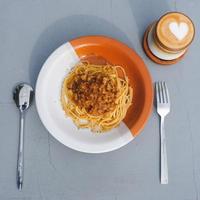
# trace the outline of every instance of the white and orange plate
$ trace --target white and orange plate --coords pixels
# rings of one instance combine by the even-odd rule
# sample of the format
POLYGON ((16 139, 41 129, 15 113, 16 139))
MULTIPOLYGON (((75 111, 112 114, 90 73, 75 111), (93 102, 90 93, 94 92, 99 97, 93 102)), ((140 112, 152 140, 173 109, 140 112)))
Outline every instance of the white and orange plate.
POLYGON ((99 153, 108 152, 119 148, 125 145, 134 139, 140 132, 146 123, 152 109, 153 97, 153 91, 151 77, 143 61, 134 51, 124 44, 114 39, 103 36, 86 36, 75 39, 64 44, 54 51, 45 62, 39 74, 36 86, 36 105, 41 120, 49 132, 59 141, 65 145, 75 150, 88 153, 99 153), (128 76, 130 84, 133 89, 133 102, 127 113, 125 119, 121 122, 120 126, 108 132, 101 134, 95 134, 87 129, 78 129, 69 117, 67 117, 61 106, 60 98, 62 82, 71 69, 82 59, 87 57, 96 57, 98 62, 102 59, 114 65, 118 65, 123 66, 128 76))

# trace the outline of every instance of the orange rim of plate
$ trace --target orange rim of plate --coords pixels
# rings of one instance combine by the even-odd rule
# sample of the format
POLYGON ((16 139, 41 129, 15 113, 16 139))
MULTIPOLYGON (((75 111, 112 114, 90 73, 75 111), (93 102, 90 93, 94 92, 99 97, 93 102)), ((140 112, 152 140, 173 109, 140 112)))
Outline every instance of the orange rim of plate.
POLYGON ((133 50, 123 43, 111 38, 104 36, 84 36, 70 41, 70 42, 79 58, 84 58, 84 57, 93 55, 103 57, 105 60, 114 65, 120 65, 125 69, 126 73, 129 78, 129 82, 133 90, 133 102, 126 115, 125 119, 123 120, 131 132, 134 137, 137 136, 144 127, 148 119, 152 109, 153 101, 153 87, 151 77, 149 72, 142 59, 136 54, 134 50, 133 50))

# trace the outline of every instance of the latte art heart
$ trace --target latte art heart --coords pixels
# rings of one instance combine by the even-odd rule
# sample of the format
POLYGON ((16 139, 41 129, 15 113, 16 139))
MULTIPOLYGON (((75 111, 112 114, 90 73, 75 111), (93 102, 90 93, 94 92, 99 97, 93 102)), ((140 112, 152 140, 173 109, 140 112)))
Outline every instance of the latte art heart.
POLYGON ((188 32, 189 28, 187 24, 183 22, 179 23, 179 24, 176 22, 172 22, 169 24, 169 28, 170 30, 177 39, 180 40, 184 39, 188 32))

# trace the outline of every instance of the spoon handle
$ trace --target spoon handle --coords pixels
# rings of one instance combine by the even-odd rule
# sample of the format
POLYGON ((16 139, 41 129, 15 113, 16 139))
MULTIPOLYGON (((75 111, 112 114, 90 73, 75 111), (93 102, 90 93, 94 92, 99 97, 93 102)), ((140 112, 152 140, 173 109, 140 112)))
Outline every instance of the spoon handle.
POLYGON ((24 118, 25 114, 22 110, 20 113, 20 122, 19 137, 19 141, 18 154, 17 171, 17 183, 18 189, 22 190, 23 179, 24 163, 24 118))

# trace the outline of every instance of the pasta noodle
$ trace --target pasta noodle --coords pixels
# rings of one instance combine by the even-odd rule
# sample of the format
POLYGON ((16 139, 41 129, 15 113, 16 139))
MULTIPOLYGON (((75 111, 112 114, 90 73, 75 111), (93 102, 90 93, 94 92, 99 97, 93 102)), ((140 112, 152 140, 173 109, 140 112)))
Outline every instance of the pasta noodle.
POLYGON ((74 123, 80 128, 90 128, 94 132, 103 132, 108 131, 115 127, 117 127, 126 115, 128 109, 132 102, 133 91, 129 84, 129 81, 124 70, 121 66, 103 65, 97 65, 86 63, 78 63, 67 76, 64 80, 62 87, 61 96, 61 103, 64 110, 67 116, 71 117, 74 123))

